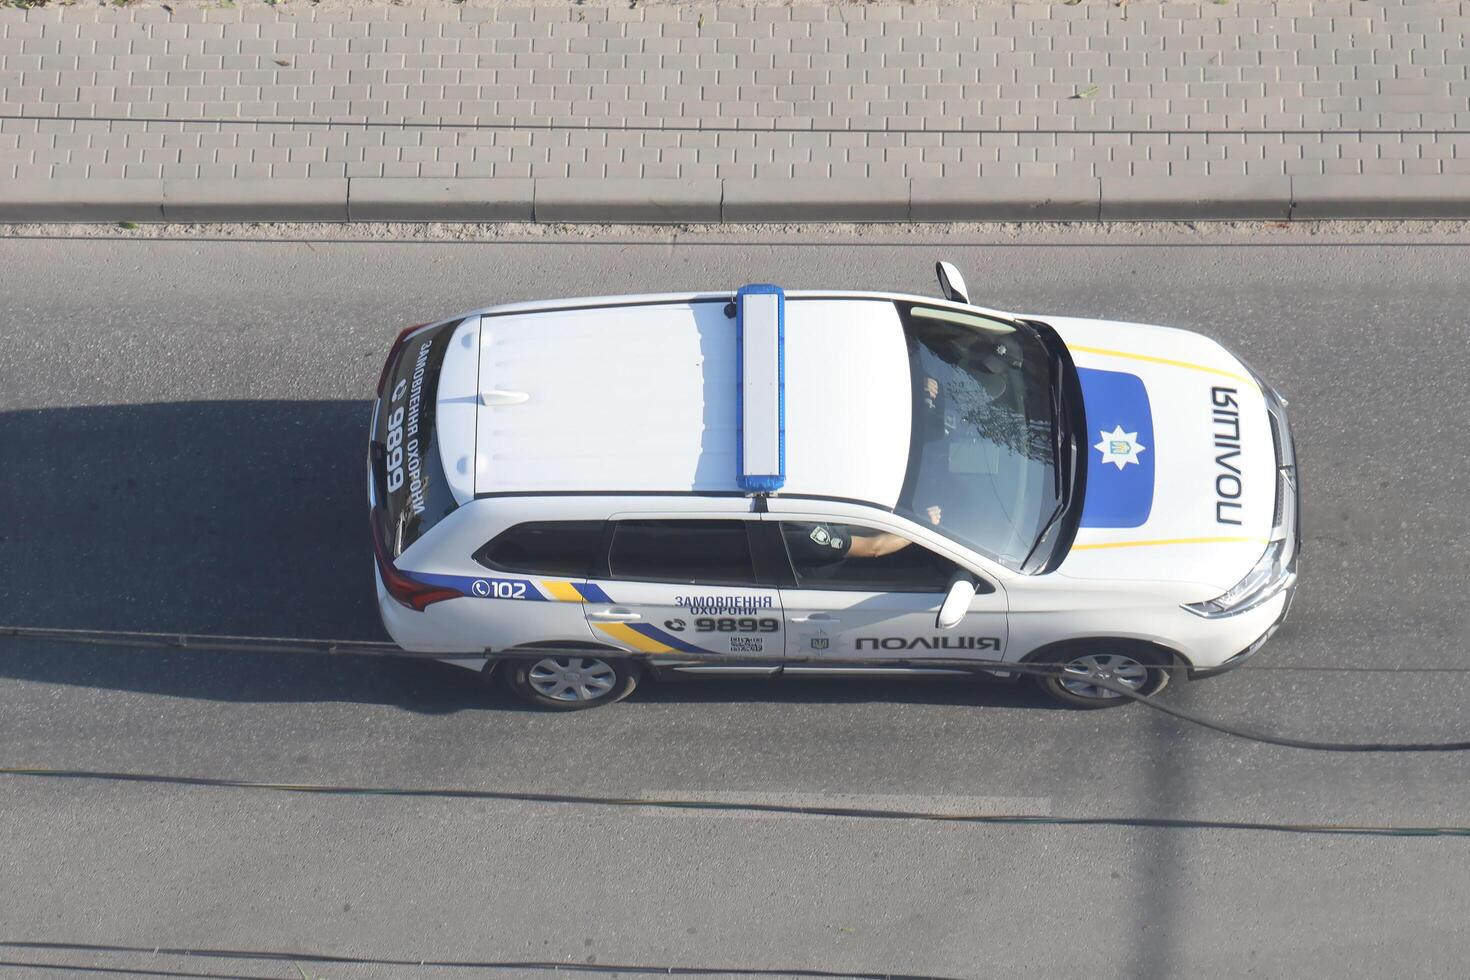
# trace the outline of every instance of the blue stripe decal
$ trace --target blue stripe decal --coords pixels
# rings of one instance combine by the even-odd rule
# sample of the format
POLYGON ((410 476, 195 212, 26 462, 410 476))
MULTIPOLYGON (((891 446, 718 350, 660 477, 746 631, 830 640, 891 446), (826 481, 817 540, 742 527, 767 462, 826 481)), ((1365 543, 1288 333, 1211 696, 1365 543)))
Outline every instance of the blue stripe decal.
POLYGON ((1149 397, 1142 380, 1132 374, 1079 367, 1087 426, 1083 441, 1088 460, 1085 495, 1081 523, 1082 527, 1131 528, 1145 524, 1151 512, 1154 494, 1156 448, 1149 397))
POLYGON ((585 602, 612 603, 612 599, 600 586, 590 583, 573 583, 573 587, 580 593, 585 602))
POLYGON ((649 624, 641 623, 629 623, 628 626, 635 631, 649 638, 668 645, 678 651, 685 652, 705 653, 712 652, 688 643, 671 634, 649 624))
POLYGON ((784 291, 778 286, 770 284, 748 284, 739 288, 735 294, 737 371, 736 382, 736 416, 737 420, 736 443, 736 469, 738 485, 745 491, 753 493, 774 493, 784 485, 786 474, 785 366, 784 355, 784 291), (773 474, 750 474, 746 472, 744 457, 745 408, 744 403, 744 295, 772 294, 777 297, 778 444, 778 472, 773 474))
POLYGON ((526 580, 498 578, 487 578, 429 573, 401 570, 403 574, 421 583, 453 589, 468 597, 547 601, 534 584, 526 580))

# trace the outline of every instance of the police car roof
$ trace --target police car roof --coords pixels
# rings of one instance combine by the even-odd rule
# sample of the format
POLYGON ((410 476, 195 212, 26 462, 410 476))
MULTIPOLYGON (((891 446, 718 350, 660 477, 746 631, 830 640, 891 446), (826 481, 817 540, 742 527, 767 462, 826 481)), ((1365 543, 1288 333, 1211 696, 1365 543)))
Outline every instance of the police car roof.
MULTIPOLYGON (((597 299, 495 307, 467 318, 458 329, 437 394, 442 463, 458 498, 505 493, 664 492, 724 493, 737 491, 737 357, 735 320, 725 312, 731 293, 597 299)), ((784 493, 849 498, 891 507, 898 498, 908 459, 912 406, 908 356, 898 314, 890 294, 788 293, 785 310, 786 474, 784 493)))

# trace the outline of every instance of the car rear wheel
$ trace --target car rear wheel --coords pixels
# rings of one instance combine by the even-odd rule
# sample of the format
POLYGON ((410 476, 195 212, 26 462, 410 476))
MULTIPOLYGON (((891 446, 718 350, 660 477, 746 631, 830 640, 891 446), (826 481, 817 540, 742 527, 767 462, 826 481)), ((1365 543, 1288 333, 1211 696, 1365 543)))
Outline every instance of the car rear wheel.
POLYGON ((1143 696, 1155 695, 1166 686, 1169 680, 1170 657, 1161 652, 1139 646, 1102 642, 1072 648, 1051 658, 1042 658, 1040 664, 1049 664, 1054 668, 1048 673, 1035 675, 1036 684, 1051 696, 1071 705, 1086 708, 1104 708, 1130 703, 1133 699, 1113 688, 1122 687, 1143 696))
POLYGON ((636 687, 638 678, 637 667, 619 658, 569 655, 550 655, 536 660, 517 660, 504 663, 501 668, 510 689, 521 698, 536 706, 557 710, 582 710, 625 699, 636 687))

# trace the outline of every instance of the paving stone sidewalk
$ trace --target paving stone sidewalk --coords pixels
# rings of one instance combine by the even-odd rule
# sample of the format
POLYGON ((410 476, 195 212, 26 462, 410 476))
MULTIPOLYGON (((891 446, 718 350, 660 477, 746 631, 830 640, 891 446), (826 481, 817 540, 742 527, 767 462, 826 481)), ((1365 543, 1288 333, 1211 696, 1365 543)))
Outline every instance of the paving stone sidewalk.
POLYGON ((1470 174, 1470 2, 1108 3, 737 6, 690 3, 659 6, 185 6, 0 8, 0 178, 328 178, 361 177, 891 179, 1470 174))

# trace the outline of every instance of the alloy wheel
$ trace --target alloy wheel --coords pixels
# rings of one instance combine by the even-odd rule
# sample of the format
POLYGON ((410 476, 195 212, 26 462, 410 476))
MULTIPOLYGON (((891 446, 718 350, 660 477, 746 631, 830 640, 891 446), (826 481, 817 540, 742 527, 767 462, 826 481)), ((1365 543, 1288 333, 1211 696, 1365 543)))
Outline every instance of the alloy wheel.
POLYGON ((1118 699, 1125 696, 1099 683, 1106 682, 1138 692, 1148 683, 1149 668, 1131 657, 1121 654, 1088 654, 1074 659, 1063 665, 1058 679, 1062 687, 1077 697, 1104 700, 1118 699))
POLYGON ((534 663, 526 674, 526 681, 533 690, 550 699, 569 702, 590 702, 606 696, 616 685, 616 673, 613 667, 600 659, 575 657, 548 657, 534 663))

